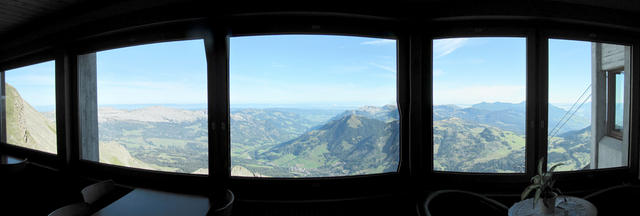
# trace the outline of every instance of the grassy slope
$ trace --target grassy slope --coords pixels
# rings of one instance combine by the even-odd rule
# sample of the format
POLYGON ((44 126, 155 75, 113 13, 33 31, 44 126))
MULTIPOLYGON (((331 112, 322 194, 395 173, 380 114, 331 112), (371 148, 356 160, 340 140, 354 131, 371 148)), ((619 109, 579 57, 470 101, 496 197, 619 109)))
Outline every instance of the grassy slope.
POLYGON ((6 97, 7 139, 8 143, 20 146, 55 154, 57 153, 56 142, 56 129, 55 124, 46 118, 25 101, 21 97, 18 91, 12 86, 6 83, 5 87, 6 91, 6 97))
POLYGON ((122 166, 153 170, 176 172, 177 168, 164 167, 152 164, 146 163, 142 161, 131 156, 125 147, 115 142, 100 142, 100 162, 105 163, 122 166))
MULTIPOLYGON (((497 161, 505 160, 510 156, 520 150, 523 150, 525 145, 525 138, 513 132, 499 129, 499 128, 481 124, 472 124, 458 118, 451 118, 434 122, 434 170, 459 171, 467 172, 477 169, 477 164, 490 164, 497 161)), ((491 167, 484 171, 497 172, 513 172, 514 170, 505 169, 501 167, 491 167)))
POLYGON ((293 177, 294 176, 327 176, 369 174, 395 170, 397 166, 397 151, 388 147, 396 145, 398 141, 394 135, 397 129, 390 128, 398 123, 396 122, 387 123, 375 119, 371 119, 353 114, 344 116, 314 130, 310 131, 295 139, 281 144, 260 155, 251 163, 239 163, 250 171, 269 175, 293 177), (267 167, 257 167, 257 165, 270 166, 275 169, 266 171, 267 167))
MULTIPOLYGON (((23 100, 18 91, 9 84, 5 84, 6 94, 7 122, 7 139, 8 143, 55 154, 57 152, 56 127, 55 123, 49 120, 41 113, 35 110, 28 102, 23 100)), ((151 164, 145 163, 131 156, 129 152, 121 145, 117 143, 100 143, 100 162, 123 166, 135 167, 137 168, 168 171, 175 171, 174 168, 163 167, 151 164)))

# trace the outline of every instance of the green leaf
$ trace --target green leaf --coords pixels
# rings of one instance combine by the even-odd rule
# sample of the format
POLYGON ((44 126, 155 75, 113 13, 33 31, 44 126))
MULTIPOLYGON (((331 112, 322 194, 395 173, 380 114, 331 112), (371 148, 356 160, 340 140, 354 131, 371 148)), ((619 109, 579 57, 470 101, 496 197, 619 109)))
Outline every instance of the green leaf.
POLYGON ((535 203, 539 201, 537 200, 539 200, 541 196, 542 190, 537 190, 535 194, 533 203, 534 209, 535 207, 535 203))
POLYGON ((538 175, 535 176, 531 178, 531 182, 534 184, 540 184, 541 180, 541 177, 538 175))
POLYGON ((554 165, 549 169, 549 171, 547 172, 552 173, 553 173, 555 169, 559 166, 565 165, 563 163, 559 163, 554 165))
POLYGON ((531 185, 526 188, 521 195, 521 200, 524 200, 532 190, 540 188, 540 185, 534 184, 535 185, 531 185))
POLYGON ((539 159, 538 166, 538 175, 543 175, 543 169, 544 157, 543 157, 539 159))

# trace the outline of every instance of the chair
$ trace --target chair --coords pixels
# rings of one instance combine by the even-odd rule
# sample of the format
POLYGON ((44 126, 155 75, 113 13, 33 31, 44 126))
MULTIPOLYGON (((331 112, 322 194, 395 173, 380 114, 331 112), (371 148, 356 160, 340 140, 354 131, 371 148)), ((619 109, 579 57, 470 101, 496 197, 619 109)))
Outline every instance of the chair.
POLYGON ((81 190, 84 202, 89 204, 89 205, 93 204, 102 198, 108 195, 113 192, 116 188, 115 183, 111 180, 107 180, 101 182, 95 183, 91 185, 87 186, 81 190))
POLYGON ((595 192, 584 197, 583 198, 587 200, 596 206, 599 215, 626 215, 630 212, 637 212, 638 199, 638 195, 640 195, 640 186, 627 184, 623 184, 603 189, 595 192))
POLYGON ((1 188, 4 194, 12 194, 7 192, 8 191, 17 190, 20 186, 24 185, 24 179, 27 174, 26 170, 30 163, 26 158, 16 163, 4 163, 0 164, 0 176, 2 176, 0 179, 0 183, 3 187, 1 188))
POLYGON ((64 206, 59 208, 47 215, 49 216, 83 216, 90 215, 91 213, 90 207, 87 203, 81 202, 77 203, 75 203, 64 206))
POLYGON ((5 174, 10 174, 17 173, 22 171, 26 168, 28 163, 29 163, 27 159, 25 159, 15 163, 4 163, 0 164, 0 173, 5 174))
POLYGON ((508 215, 508 207, 499 202, 482 195, 468 191, 456 190, 440 190, 430 194, 424 202, 422 207, 424 212, 427 216, 440 215, 508 215))
POLYGON ((218 202, 214 200, 214 202, 211 208, 207 214, 209 216, 227 216, 231 215, 233 205, 235 201, 235 196, 232 191, 228 190, 225 190, 225 194, 222 200, 218 202))

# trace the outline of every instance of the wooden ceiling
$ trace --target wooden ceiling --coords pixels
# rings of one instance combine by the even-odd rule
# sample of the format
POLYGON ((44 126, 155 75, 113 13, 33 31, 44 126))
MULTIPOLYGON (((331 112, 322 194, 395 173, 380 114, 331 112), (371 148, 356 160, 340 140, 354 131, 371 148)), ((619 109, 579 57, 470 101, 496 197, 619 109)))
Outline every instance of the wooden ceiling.
MULTIPOLYGON (((136 0, 131 1, 127 0, 37 0, 0 0, 0 39, 4 35, 8 35, 11 31, 27 25, 37 23, 40 21, 49 21, 57 19, 57 15, 64 16, 70 16, 64 11, 73 13, 78 11, 71 10, 72 7, 84 4, 87 5, 93 5, 89 7, 104 6, 106 4, 95 4, 99 2, 136 2, 136 0)), ((640 11, 640 1, 628 0, 612 0, 608 1, 590 0, 542 0, 542 2, 563 2, 607 8, 631 11, 640 11)), ((162 1, 137 1, 146 4, 152 4, 156 5, 164 3, 172 2, 172 0, 166 0, 162 1)), ((428 0, 425 2, 438 2, 438 0, 428 0)))
POLYGON ((601 22, 632 29, 640 33, 640 25, 634 19, 640 12, 640 1, 634 0, 519 0, 515 1, 507 0, 382 0, 389 4, 358 4, 361 0, 337 1, 315 1, 316 4, 287 4, 286 1, 263 2, 256 4, 239 1, 183 0, 0 0, 0 63, 31 53, 46 49, 50 46, 90 34, 96 34, 121 28, 149 23, 198 17, 215 17, 221 14, 248 13, 259 14, 266 11, 283 12, 306 12, 325 11, 331 14, 335 12, 374 15, 383 17, 428 16, 442 17, 496 15, 503 15, 555 17, 566 19, 575 19, 588 22, 601 22))
POLYGON ((0 35, 3 35, 20 26, 30 23, 35 22, 40 19, 54 15, 74 5, 88 0, 2 0, 0 3, 0 35))

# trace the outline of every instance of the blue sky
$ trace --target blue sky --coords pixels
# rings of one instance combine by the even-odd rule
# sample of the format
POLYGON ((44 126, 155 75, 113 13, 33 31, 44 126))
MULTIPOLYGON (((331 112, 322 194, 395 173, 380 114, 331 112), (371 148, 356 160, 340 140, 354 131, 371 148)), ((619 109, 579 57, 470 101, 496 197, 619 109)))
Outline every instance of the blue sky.
POLYGON ((518 103, 524 101, 526 96, 526 38, 453 38, 451 39, 441 39, 433 41, 433 56, 434 104, 438 105, 443 104, 469 105, 484 102, 503 102, 518 103))
POLYGON ((5 71, 5 82, 15 87, 22 98, 33 106, 49 106, 49 109, 53 110, 55 103, 55 61, 48 61, 45 62, 5 71))
MULTIPOLYGON (((489 38, 459 38, 434 40, 434 104, 449 104, 468 105, 483 102, 504 102, 517 103, 526 100, 526 39, 513 37, 493 37, 489 38)), ((557 40, 552 38, 549 42, 549 102, 556 104, 569 104, 574 102, 591 82, 591 42, 581 41, 557 40)))
POLYGON ((203 40, 184 41, 158 43, 108 50, 97 53, 98 105, 126 104, 207 104, 207 67, 203 40))
MULTIPOLYGON (((279 35, 275 36, 261 36, 231 37, 230 42, 230 98, 232 106, 267 104, 286 106, 353 106, 394 104, 396 100, 396 40, 361 37, 317 35, 279 35)), ((143 45, 98 52, 98 103, 102 105, 123 104, 206 104, 206 62, 203 40, 190 40, 143 45)), ((468 105, 483 102, 505 102, 518 103, 524 101, 526 92, 526 38, 484 38, 475 38, 434 39, 434 104, 451 104, 468 105)), ((573 103, 590 82, 591 58, 591 43, 582 41, 549 40, 550 103, 573 103)), ((15 86, 29 103, 36 106, 54 105, 54 62, 43 63, 7 71, 6 81, 15 86)))
POLYGON ((342 106, 383 105, 396 103, 396 41, 362 37, 307 35, 283 35, 279 36, 263 36, 235 37, 230 39, 230 97, 231 105, 256 104, 276 104, 282 106, 310 106, 322 104, 330 106, 342 106))
MULTIPOLYGON (((549 41, 549 99, 550 103, 574 103, 592 82, 591 77, 591 42, 554 39, 549 41)), ((589 91, 585 96, 589 96, 589 91)), ((589 98, 586 102, 590 102, 589 98)))

